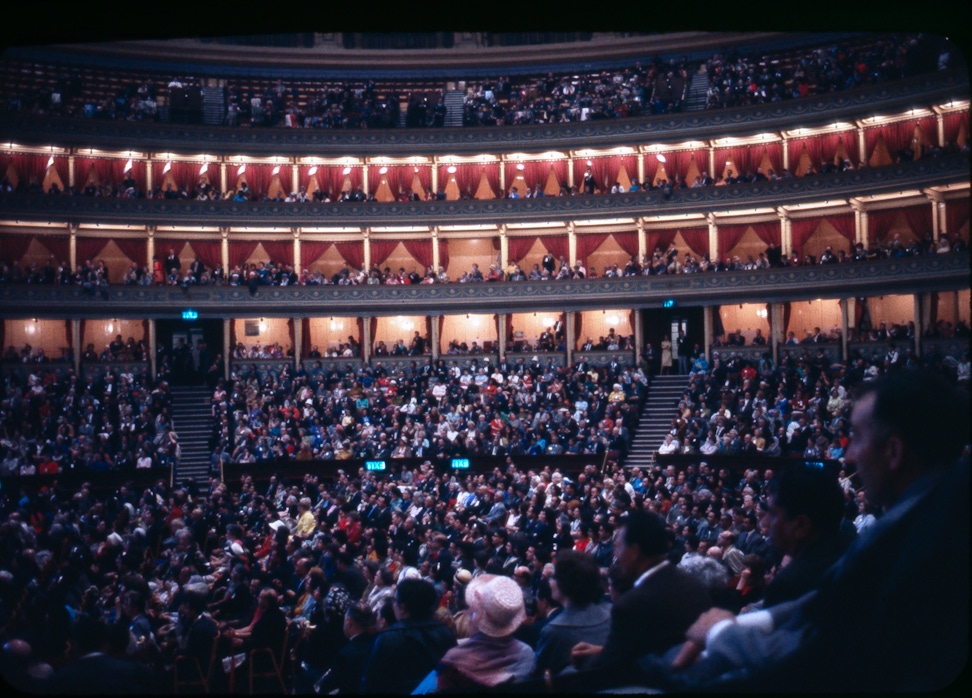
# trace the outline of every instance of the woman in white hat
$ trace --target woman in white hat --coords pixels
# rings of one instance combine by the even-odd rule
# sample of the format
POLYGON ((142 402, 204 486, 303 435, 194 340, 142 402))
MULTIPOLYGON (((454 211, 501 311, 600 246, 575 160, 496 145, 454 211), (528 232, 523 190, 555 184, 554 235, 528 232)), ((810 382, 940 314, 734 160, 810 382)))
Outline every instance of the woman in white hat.
POLYGON ((531 674, 535 662, 533 650, 526 644, 512 637, 526 617, 522 591, 517 583, 509 577, 486 574, 473 578, 466 590, 466 599, 469 609, 469 616, 475 632, 469 639, 447 652, 437 667, 437 686, 438 690, 497 686, 504 683, 524 680, 531 674))

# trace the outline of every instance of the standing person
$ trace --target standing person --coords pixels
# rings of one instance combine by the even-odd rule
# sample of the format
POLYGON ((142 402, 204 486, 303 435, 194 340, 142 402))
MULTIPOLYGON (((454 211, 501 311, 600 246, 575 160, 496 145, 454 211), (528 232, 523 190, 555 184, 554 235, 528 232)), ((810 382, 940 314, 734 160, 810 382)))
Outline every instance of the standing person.
POLYGON ((671 371, 673 361, 672 344, 669 335, 665 334, 660 344, 661 349, 660 370, 660 375, 668 375, 671 371))
POLYGON ((688 373, 690 362, 690 355, 689 346, 683 329, 679 329, 676 341, 675 352, 678 358, 679 366, 679 374, 684 375, 688 373))

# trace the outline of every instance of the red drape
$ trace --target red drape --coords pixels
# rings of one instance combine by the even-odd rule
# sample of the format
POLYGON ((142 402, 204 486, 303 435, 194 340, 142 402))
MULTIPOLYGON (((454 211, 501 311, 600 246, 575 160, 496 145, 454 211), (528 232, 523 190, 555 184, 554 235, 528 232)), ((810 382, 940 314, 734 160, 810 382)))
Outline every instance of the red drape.
POLYGON ((310 265, 319 259, 335 243, 328 241, 324 242, 312 241, 307 241, 301 240, 301 264, 304 269, 308 269, 310 265))
POLYGON ((481 170, 480 166, 476 163, 460 163, 455 165, 447 164, 439 166, 438 181, 440 190, 445 191, 451 177, 455 177, 460 193, 460 197, 467 197, 472 198, 475 193, 478 186, 481 170), (448 172, 448 168, 453 166, 457 169, 454 175, 448 172))
POLYGON ((262 244, 270 260, 278 263, 287 264, 293 264, 294 258, 294 245, 292 240, 276 240, 272 241, 262 240, 262 244))
POLYGON ((371 265, 380 267, 390 256, 399 244, 399 240, 388 240, 371 238, 369 242, 370 246, 371 265))
POLYGON ((936 204, 923 204, 925 205, 909 206, 900 210, 913 233, 920 239, 924 238, 926 235, 931 237, 932 231, 932 213, 931 206, 936 204))
POLYGON ((632 258, 636 258, 638 254, 638 232, 616 232, 611 234, 619 246, 632 258))
MULTIPOLYGON (((89 179, 89 174, 93 172, 95 181, 99 184, 105 184, 118 185, 122 178, 115 175, 114 159, 76 156, 75 161, 75 187, 80 191, 86 186, 89 179)), ((117 170, 120 175, 126 161, 120 161, 117 170)))
POLYGON ((77 261, 79 264, 89 260, 93 261, 109 242, 109 238, 90 238, 78 236, 76 239, 76 249, 77 261))
POLYGON ((42 183, 46 170, 46 166, 49 156, 41 154, 19 153, 14 153, 11 157, 11 161, 16 171, 19 178, 18 183, 22 181, 25 184, 29 184, 32 179, 36 179, 38 184, 42 183))
MULTIPOLYGON (((708 152, 704 149, 692 150, 681 150, 666 154, 666 171, 673 177, 677 175, 679 179, 686 177, 692 165, 693 160, 700 173, 708 172, 709 166, 708 152)), ((646 178, 650 177, 654 172, 654 167, 648 167, 646 163, 646 178)), ((690 186, 693 182, 687 182, 690 186)))
POLYGON ((876 240, 883 240, 888 234, 894 221, 898 214, 898 209, 891 209, 880 211, 869 211, 867 216, 868 220, 868 242, 876 240))
POLYGON ((808 219, 795 219, 791 221, 792 243, 792 249, 800 255, 803 247, 816 230, 821 220, 813 217, 808 219))
POLYGON ((20 262, 26 253, 34 236, 30 235, 3 235, 0 239, 0 259, 3 259, 9 263, 20 262))
MULTIPOLYGON (((754 173, 761 164, 766 154, 769 158, 770 166, 776 174, 782 173, 783 162, 782 157, 782 144, 777 142, 761 145, 755 145, 750 147, 751 155, 750 161, 752 170, 754 173)), ((769 170, 764 170, 764 174, 769 176, 769 170)))
MULTIPOLYGON (((242 176, 238 172, 239 165, 229 165, 227 175, 228 185, 232 188, 236 187, 238 181, 245 180, 254 198, 260 200, 267 194, 273 176, 272 171, 278 165, 266 164, 247 163, 245 171, 242 176)), ((281 183, 286 193, 290 193, 292 189, 292 181, 289 168, 281 167, 281 183)))
MULTIPOLYGON (((202 167, 201 163, 183 162, 172 160, 170 171, 177 187, 189 191, 193 189, 199 180, 199 171, 202 167)), ((164 182, 165 177, 164 170, 167 163, 163 161, 154 161, 153 166, 153 185, 165 191, 164 182)), ((219 186, 219 179, 218 168, 211 164, 207 170, 207 179, 215 186, 219 186)))
POLYGON ((709 244, 709 232, 708 227, 699 228, 681 229, 680 231, 683 238, 694 254, 700 257, 710 253, 709 244))
MULTIPOLYGON (((407 188, 403 181, 403 167, 399 166, 373 165, 367 166, 368 176, 368 194, 372 195, 376 194, 381 184, 383 177, 387 179, 389 188, 392 194, 397 197, 401 191, 407 188), (386 174, 382 176, 381 171, 382 168, 387 168, 386 174)), ((411 182, 411 171, 410 168, 407 182, 409 186, 411 182)))
POLYGON ((729 161, 732 163, 730 167, 735 176, 756 170, 752 165, 752 159, 751 148, 747 146, 732 146, 734 147, 717 148, 714 154, 716 172, 721 175, 726 167, 726 162, 729 161))
POLYGON ((656 250, 660 249, 661 253, 665 251, 675 238, 677 231, 676 229, 665 229, 661 230, 650 230, 646 232, 646 256, 650 259, 656 250))
POLYGON ((433 265, 433 241, 429 239, 420 240, 411 239, 402 241, 406 250, 422 267, 427 268, 433 265))
POLYGON ((807 138, 792 139, 788 141, 790 172, 796 172, 805 145, 814 168, 820 169, 822 162, 832 162, 837 151, 838 142, 842 140, 845 147, 852 158, 856 152, 856 135, 854 131, 845 130, 831 133, 818 134, 807 138))
POLYGON ((316 173, 311 176, 310 171, 314 166, 306 165, 302 165, 298 167, 298 181, 301 186, 305 186, 308 193, 311 193, 317 190, 322 190, 330 195, 333 193, 329 191, 330 182, 328 177, 325 172, 326 168, 318 167, 316 173))
POLYGON ((852 243, 856 240, 856 226, 854 213, 849 215, 829 216, 827 220, 841 235, 852 243))
POLYGON ((448 268, 450 258, 448 241, 444 239, 438 238, 439 254, 439 263, 442 268, 447 270, 448 268))
POLYGON ((751 226, 758 237, 768 245, 781 245, 782 235, 779 221, 767 221, 769 222, 753 223, 751 226))
POLYGON ((478 184, 481 177, 481 173, 485 172, 488 182, 494 196, 498 194, 502 195, 499 175, 500 169, 500 163, 496 162, 486 163, 481 164, 479 171, 476 176, 475 186, 478 190, 478 184))
POLYGON ((122 252, 132 261, 143 267, 147 264, 147 242, 145 239, 131 238, 114 238, 113 240, 122 252))
MULTIPOLYGON (((569 252, 569 240, 567 235, 558 235, 554 236, 540 236, 540 241, 544 246, 558 261, 562 258, 566 260, 569 252)), ((567 260, 569 264, 573 260, 567 260)))
POLYGON ((51 254, 59 262, 63 261, 68 262, 70 253, 70 235, 42 235, 35 237, 51 254))
POLYGON ((593 253, 606 241, 609 236, 607 233, 590 233, 576 236, 576 251, 578 260, 582 262, 585 266, 588 266, 588 257, 593 253))
POLYGON ((230 241, 228 248, 228 256, 229 268, 232 269, 238 265, 242 266, 251 255, 259 243, 259 241, 230 241))
POLYGON ((222 265, 222 246, 220 240, 193 240, 191 244, 194 252, 207 269, 211 271, 218 265, 222 265))
POLYGON ((724 258, 732 250, 736 247, 749 228, 751 224, 722 225, 718 225, 719 247, 720 256, 724 258))
POLYGON ((364 262, 364 251, 363 242, 357 241, 352 242, 334 242, 335 246, 344 261, 351 267, 356 270, 362 269, 364 262))
POLYGON ((945 143, 956 143, 964 124, 966 136, 968 136, 969 123, 968 112, 954 112, 944 115, 943 120, 945 143))
POLYGON ((945 209, 946 219, 946 228, 948 235, 954 237, 964 224, 969 221, 970 201, 968 197, 949 201, 948 199, 945 209))

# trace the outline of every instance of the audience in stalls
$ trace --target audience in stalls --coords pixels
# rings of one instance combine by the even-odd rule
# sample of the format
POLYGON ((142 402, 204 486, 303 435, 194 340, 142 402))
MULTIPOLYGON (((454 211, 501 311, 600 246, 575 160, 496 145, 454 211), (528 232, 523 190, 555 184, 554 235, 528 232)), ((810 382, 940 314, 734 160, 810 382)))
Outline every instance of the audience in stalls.
MULTIPOLYGON (((468 85, 461 123, 468 127, 571 122, 664 114, 686 110, 687 89, 703 65, 709 84, 704 109, 727 108, 801 98, 897 80, 945 68, 959 61, 938 36, 909 33, 837 41, 826 45, 757 55, 744 55, 736 48, 718 52, 705 61, 657 57, 629 66, 606 70, 462 80, 468 85)), ((227 91, 224 125, 234 127, 318 128, 351 129, 398 128, 403 97, 407 103, 405 128, 443 127, 447 113, 441 91, 415 87, 406 80, 386 81, 379 87, 374 80, 347 81, 327 80, 316 86, 286 85, 282 78, 263 87, 244 89, 231 79, 227 91)), ((198 90, 200 78, 178 77, 166 80, 154 75, 131 77, 110 96, 93 96, 76 70, 28 64, 22 73, 43 75, 57 69, 58 74, 38 86, 3 91, 5 111, 112 120, 158 121, 157 98, 198 90)))
MULTIPOLYGON (((813 549, 837 530, 853 536, 858 501, 888 504, 884 482, 863 469, 868 447, 850 441, 846 471, 838 475, 791 459, 761 472, 750 467, 737 474, 705 464, 627 469, 617 464, 523 471, 512 454, 505 467, 461 476, 426 464, 413 469, 392 466, 388 473, 338 471, 332 482, 309 473, 291 483, 275 475, 265 485, 244 474, 238 482, 159 483, 139 493, 126 486, 98 495, 88 481, 76 493, 57 484, 40 490, 23 478, 19 493, 5 487, 0 496, 0 617, 5 675, 37 690, 64 688, 84 658, 71 651, 70 637, 93 623, 105 634, 102 652, 116 663, 119 674, 144 682, 148 670, 160 692, 171 690, 171 665, 180 657, 195 657, 203 666, 251 646, 279 646, 282 613, 295 641, 297 684, 303 692, 339 686, 410 693, 433 670, 441 688, 487 686, 511 680, 522 686, 535 665, 561 679, 564 648, 583 677, 613 675, 640 655, 622 639, 633 616, 620 611, 645 590, 673 582, 685 609, 684 587, 692 585, 698 613, 710 604, 732 611, 759 599, 768 612, 788 604, 771 589, 789 575, 827 582, 813 549), (604 622, 578 629, 580 642, 570 647, 571 618, 611 608, 606 636, 589 635, 604 622), (453 650, 460 632, 473 636, 463 651, 453 650), (377 635, 372 635, 372 601, 378 605, 377 635), (599 532, 597 544, 583 544, 592 528, 599 532), (488 591, 495 578, 510 588, 488 591), (608 546, 614 551, 601 560, 597 549, 608 546), (698 523, 709 515, 711 536, 698 523)), ((816 377, 844 390, 847 403, 857 410, 854 389, 875 384, 861 372, 829 369, 816 377)), ((636 629, 646 650, 663 651, 688 624, 671 618, 664 633, 636 629)), ((800 373, 783 364, 779 403, 788 397, 788 377, 800 385, 794 403, 814 383, 811 363, 800 373)), ((870 439, 864 425, 852 415, 856 438, 870 439)), ((251 415, 274 409, 254 400, 248 407, 251 415)), ((889 366, 886 381, 914 372, 889 366)), ((877 510, 872 530, 883 530, 884 516, 877 510)), ((811 399, 800 407, 807 414, 820 406, 811 399)), ((217 669, 214 687, 230 678, 217 669)), ((748 378, 731 378, 729 384, 744 387, 748 378)))

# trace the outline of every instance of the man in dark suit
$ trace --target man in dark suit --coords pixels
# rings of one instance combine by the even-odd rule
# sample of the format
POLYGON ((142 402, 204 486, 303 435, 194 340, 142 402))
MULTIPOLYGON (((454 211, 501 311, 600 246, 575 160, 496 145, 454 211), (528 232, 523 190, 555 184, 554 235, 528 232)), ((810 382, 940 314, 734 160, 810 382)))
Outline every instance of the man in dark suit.
POLYGON ((629 515, 618 536, 616 548, 623 584, 631 587, 619 597, 612 607, 610 632, 603 647, 581 642, 574 646, 570 657, 575 665, 591 664, 599 668, 616 668, 622 672, 644 654, 663 651, 679 640, 695 619, 712 604, 708 589, 693 576, 671 564, 667 559, 671 544, 663 519, 656 514, 634 510, 629 515))
POLYGON ((359 694, 361 690, 361 683, 366 663, 371 653, 377 635, 375 612, 364 602, 356 602, 349 607, 344 618, 343 632, 348 641, 335 656, 330 668, 314 684, 314 692, 320 694, 328 694, 337 690, 337 694, 359 694))

